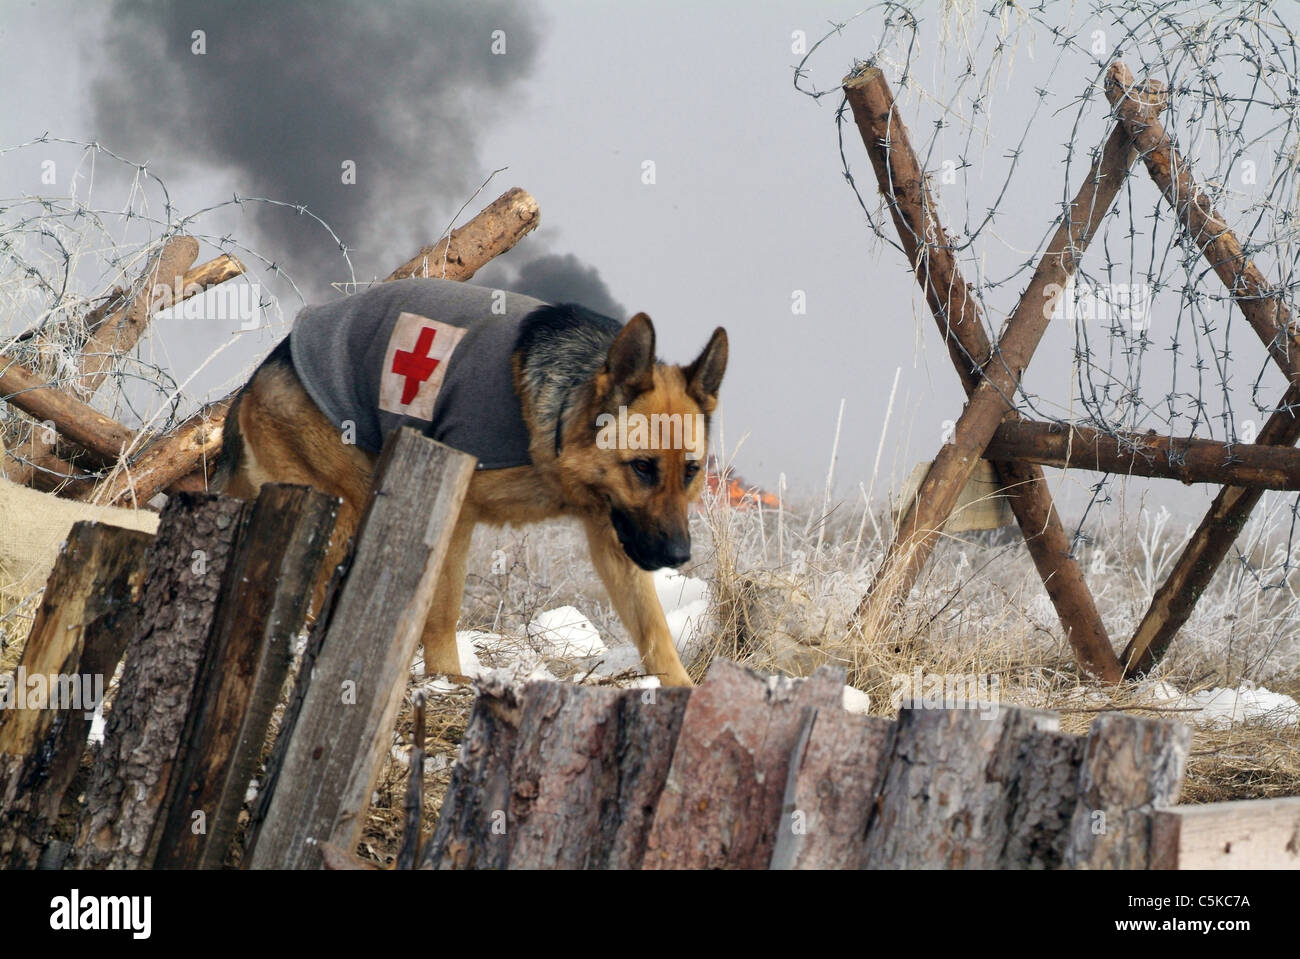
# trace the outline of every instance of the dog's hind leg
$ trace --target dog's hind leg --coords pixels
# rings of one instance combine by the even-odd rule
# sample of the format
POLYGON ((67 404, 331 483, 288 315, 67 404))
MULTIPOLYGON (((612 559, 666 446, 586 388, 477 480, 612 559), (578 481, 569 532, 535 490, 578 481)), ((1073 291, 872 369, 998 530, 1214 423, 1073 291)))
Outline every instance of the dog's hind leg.
POLYGON ((434 598, 425 624, 422 639, 426 675, 443 674, 459 675, 461 669, 456 639, 456 631, 466 579, 468 555, 476 517, 471 506, 465 503, 456 522, 436 585, 434 598))
POLYGON ((680 661, 660 602, 654 587, 653 575, 637 566, 625 553, 609 523, 588 520, 585 525, 593 563, 623 623, 636 644, 646 673, 658 676, 665 686, 689 686, 694 685, 680 661))

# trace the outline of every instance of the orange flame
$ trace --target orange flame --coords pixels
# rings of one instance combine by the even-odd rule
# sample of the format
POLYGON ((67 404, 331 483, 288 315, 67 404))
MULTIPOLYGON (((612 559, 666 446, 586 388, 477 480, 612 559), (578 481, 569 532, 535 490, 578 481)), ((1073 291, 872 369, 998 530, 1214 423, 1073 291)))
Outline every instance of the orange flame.
POLYGON ((709 457, 706 470, 706 483, 709 495, 724 499, 727 504, 734 508, 742 509, 755 508, 760 505, 766 508, 776 509, 779 505, 778 496, 747 483, 730 468, 721 471, 714 457, 709 457))

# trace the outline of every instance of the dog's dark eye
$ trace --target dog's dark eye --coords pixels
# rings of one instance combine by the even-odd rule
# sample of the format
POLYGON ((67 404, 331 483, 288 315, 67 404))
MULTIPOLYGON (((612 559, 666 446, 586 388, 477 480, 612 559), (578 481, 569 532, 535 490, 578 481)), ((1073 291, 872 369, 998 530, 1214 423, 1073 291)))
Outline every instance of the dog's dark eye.
POLYGON ((687 483, 690 483, 700 471, 700 467, 697 463, 689 462, 685 468, 685 478, 687 483))
POLYGON ((657 477, 657 464, 655 460, 644 458, 640 458, 630 461, 628 464, 637 476, 645 481, 653 483, 657 477))

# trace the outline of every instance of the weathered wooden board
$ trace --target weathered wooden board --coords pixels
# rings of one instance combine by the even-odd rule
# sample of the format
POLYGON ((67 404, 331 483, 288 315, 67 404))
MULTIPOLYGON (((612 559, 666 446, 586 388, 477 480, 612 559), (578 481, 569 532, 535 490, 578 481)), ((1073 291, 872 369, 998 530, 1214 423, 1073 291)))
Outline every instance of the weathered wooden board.
POLYGON ((691 694, 667 778, 647 840, 643 868, 768 868, 778 831, 791 754, 799 736, 805 707, 830 709, 842 706, 843 671, 822 666, 807 680, 770 679, 726 661, 714 663, 704 684, 691 694))
POLYGON ((338 508, 338 501, 306 487, 270 484, 261 489, 220 598, 212 642, 197 679, 198 695, 187 726, 185 755, 167 803, 166 821, 154 866, 168 868, 220 868, 224 863, 248 786, 262 751, 271 719, 287 674, 295 637, 304 624, 313 587, 319 577, 338 508))
POLYGON ((251 505, 238 500, 204 494, 177 494, 164 508, 157 534, 147 553, 138 631, 128 647, 122 677, 107 718, 104 742, 92 768, 72 864, 81 868, 137 868, 151 865, 161 833, 160 817, 183 746, 183 737, 200 665, 206 653, 223 578, 251 505))
POLYGON ((437 443, 408 427, 391 433, 375 470, 376 490, 357 533, 355 556, 327 630, 274 789, 251 856, 251 868, 321 868, 320 843, 329 841, 343 850, 356 848, 375 783, 384 761, 409 670, 434 593, 437 578, 474 466, 474 458, 437 443))
POLYGON ((1300 796, 1272 799, 1237 801, 1176 807, 1152 812, 1152 848, 1149 865, 1153 869, 1300 869, 1300 796))
POLYGON ((770 867, 774 869, 859 869, 864 866, 867 826, 874 810, 886 760, 892 750, 895 723, 885 718, 850 714, 838 707, 805 710, 804 722, 791 759, 780 824, 770 867))
MULTIPOLYGON (((75 522, 51 574, 19 665, 22 676, 55 676, 78 683, 71 691, 83 694, 88 681, 94 698, 103 694, 137 624, 137 603, 145 572, 145 554, 152 534, 95 523, 75 522)), ((34 868, 55 826, 66 791, 73 780, 82 757, 95 703, 88 703, 83 700, 62 703, 66 708, 17 708, 16 701, 0 707, 0 868, 34 868)), ((27 690, 15 680, 10 695, 22 695, 27 690)))
POLYGON ((1190 730, 1179 724, 1117 713, 1098 716, 1088 732, 1081 768, 1078 795, 1062 863, 1067 868, 1147 869, 1151 845, 1151 811, 1177 803, 1190 743, 1190 730))

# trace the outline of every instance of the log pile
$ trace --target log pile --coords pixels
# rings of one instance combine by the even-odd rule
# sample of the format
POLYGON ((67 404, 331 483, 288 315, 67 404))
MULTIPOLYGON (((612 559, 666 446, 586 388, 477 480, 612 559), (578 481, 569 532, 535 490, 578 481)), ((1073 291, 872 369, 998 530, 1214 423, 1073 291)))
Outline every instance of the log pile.
MULTIPOLYGON (((482 683, 439 821, 420 863, 426 869, 642 868, 828 869, 971 868, 1041 869, 1176 868, 1187 842, 1175 823, 1205 824, 1204 831, 1245 830, 1255 836, 1248 863, 1298 867, 1300 855, 1289 845, 1296 807, 1254 803, 1255 821, 1176 806, 1191 736, 1181 724, 1120 714, 1102 715, 1084 737, 1061 733, 1056 713, 985 703, 966 708, 902 708, 896 720, 848 714, 841 706, 843 675, 825 666, 805 680, 763 676, 719 660, 698 690, 609 690, 538 681, 518 689, 492 677, 482 683)), ((1193 844, 1200 850, 1214 841, 1201 834, 1193 844)))

